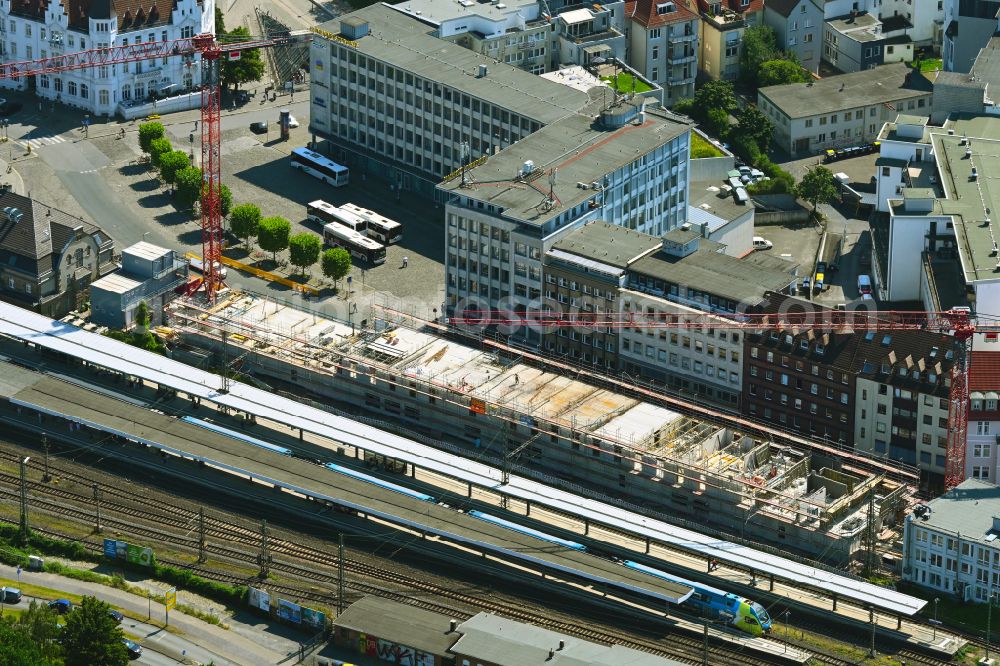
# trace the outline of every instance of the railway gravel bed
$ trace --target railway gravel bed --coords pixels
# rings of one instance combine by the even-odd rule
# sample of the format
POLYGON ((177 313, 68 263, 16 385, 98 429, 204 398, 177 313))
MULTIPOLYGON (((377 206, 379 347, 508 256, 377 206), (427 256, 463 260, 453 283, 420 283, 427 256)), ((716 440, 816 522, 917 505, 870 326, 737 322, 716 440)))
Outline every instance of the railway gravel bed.
MULTIPOLYGON (((670 627, 646 617, 643 627, 630 620, 644 619, 627 612, 615 615, 626 627, 590 620, 594 614, 608 618, 607 607, 587 610, 570 601, 558 601, 518 582, 504 585, 519 592, 515 595, 499 591, 497 587, 455 576, 444 577, 405 562, 411 559, 400 546, 390 560, 351 546, 343 566, 352 576, 345 580, 349 601, 364 594, 375 594, 464 619, 481 609, 601 643, 614 643, 694 663, 703 663, 703 644, 700 638, 677 632, 664 636, 670 627), (560 614, 560 608, 571 609, 577 617, 560 614), (386 588, 372 581, 393 585, 386 588)), ((111 473, 109 468, 120 466, 109 458, 101 459, 102 470, 59 456, 59 467, 50 466, 49 472, 59 483, 28 482, 32 508, 93 525, 96 519, 93 496, 84 492, 97 483, 101 486, 102 523, 110 529, 159 541, 167 539, 175 548, 197 552, 199 538, 190 536, 200 505, 189 497, 167 495, 111 473), (59 498, 52 502, 38 495, 59 498)), ((300 579, 307 584, 301 588, 269 581, 264 585, 269 589, 328 606, 336 605, 336 556, 331 554, 331 540, 316 537, 316 525, 310 522, 308 531, 299 531, 305 521, 277 509, 260 513, 269 520, 269 547, 272 557, 278 555, 314 565, 309 567, 275 558, 269 567, 286 579, 300 579), (333 569, 326 573, 316 566, 333 569)), ((245 517, 228 514, 217 506, 233 504, 218 494, 210 495, 214 515, 205 515, 206 549, 213 559, 256 564, 260 528, 247 526, 245 517)), ((777 662, 720 645, 709 644, 708 663, 771 664, 777 662)), ((166 563, 182 566, 211 579, 242 584, 255 580, 200 565, 162 560, 166 563)), ((14 500, 17 476, 0 471, 0 500, 14 500)), ((25 454, 11 450, 19 445, 2 441, 0 460, 12 465, 25 454)), ((96 539, 82 539, 94 551, 101 549, 96 539)), ((92 463, 93 455, 76 451, 77 456, 92 463)), ((201 489, 186 488, 187 493, 197 496, 205 492, 201 489)), ((35 472, 42 469, 35 457, 29 464, 35 472)), ((161 488, 166 479, 148 479, 161 488)), ((131 476, 147 476, 133 468, 131 476)), ((334 529, 318 530, 334 536, 334 529)), ((23 452, 38 455, 33 448, 23 452)), ((245 512, 245 502, 237 502, 245 512)))

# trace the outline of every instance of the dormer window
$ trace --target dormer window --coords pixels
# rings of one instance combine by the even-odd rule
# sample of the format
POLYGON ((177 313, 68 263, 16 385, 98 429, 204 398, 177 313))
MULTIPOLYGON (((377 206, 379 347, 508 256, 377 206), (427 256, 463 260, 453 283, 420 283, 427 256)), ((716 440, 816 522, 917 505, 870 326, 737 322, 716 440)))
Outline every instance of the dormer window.
POLYGON ((658 15, 670 14, 676 12, 676 5, 672 2, 667 2, 665 3, 661 3, 656 5, 656 10, 658 15))

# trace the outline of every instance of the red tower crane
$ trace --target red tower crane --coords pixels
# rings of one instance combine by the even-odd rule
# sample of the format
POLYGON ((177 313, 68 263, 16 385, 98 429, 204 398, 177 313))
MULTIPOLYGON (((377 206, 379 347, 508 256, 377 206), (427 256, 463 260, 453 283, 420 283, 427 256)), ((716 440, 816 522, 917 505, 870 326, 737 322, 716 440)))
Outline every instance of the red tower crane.
POLYGON ((201 200, 202 244, 205 296, 213 301, 221 283, 222 220, 221 209, 220 111, 221 106, 220 61, 223 55, 234 54, 244 50, 272 47, 311 40, 311 31, 295 31, 272 37, 258 37, 244 38, 240 41, 218 41, 214 35, 206 33, 187 38, 92 49, 44 58, 0 64, 0 79, 8 79, 173 57, 192 57, 196 54, 201 54, 201 137, 203 186, 201 200))
POLYGON ((452 326, 485 328, 495 326, 554 331, 561 328, 577 327, 583 329, 606 328, 738 329, 752 332, 809 330, 846 334, 858 334, 870 331, 928 331, 952 335, 955 343, 955 360, 951 370, 949 397, 949 417, 944 485, 949 489, 964 481, 969 401, 968 371, 972 337, 977 333, 1000 333, 1000 321, 974 320, 968 311, 919 312, 859 310, 842 311, 818 309, 769 314, 724 314, 654 314, 631 311, 594 313, 590 312, 566 313, 542 311, 465 310, 447 319, 446 323, 452 326))

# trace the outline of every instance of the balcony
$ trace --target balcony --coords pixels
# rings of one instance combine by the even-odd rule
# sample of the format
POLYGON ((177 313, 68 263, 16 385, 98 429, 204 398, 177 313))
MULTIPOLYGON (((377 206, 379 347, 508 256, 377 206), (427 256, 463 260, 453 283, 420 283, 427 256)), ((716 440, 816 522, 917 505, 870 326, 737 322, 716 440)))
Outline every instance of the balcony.
POLYGON ((675 54, 669 51, 667 55, 667 61, 672 65, 680 65, 696 61, 697 55, 693 50, 689 53, 685 53, 682 51, 675 54))
POLYGON ((698 36, 696 32, 691 34, 675 35, 670 35, 667 40, 671 42, 684 43, 693 42, 697 40, 698 36))
POLYGON ((737 29, 742 28, 746 26, 746 22, 741 15, 734 12, 729 12, 724 14, 716 15, 707 13, 702 13, 702 18, 717 30, 722 31, 737 29))
POLYGON ((574 37, 573 40, 575 44, 584 44, 609 40, 623 37, 623 34, 613 29, 587 35, 574 37))
POLYGON ((696 74, 693 73, 688 76, 682 77, 673 77, 668 80, 667 85, 672 86, 677 86, 691 84, 696 81, 696 74))

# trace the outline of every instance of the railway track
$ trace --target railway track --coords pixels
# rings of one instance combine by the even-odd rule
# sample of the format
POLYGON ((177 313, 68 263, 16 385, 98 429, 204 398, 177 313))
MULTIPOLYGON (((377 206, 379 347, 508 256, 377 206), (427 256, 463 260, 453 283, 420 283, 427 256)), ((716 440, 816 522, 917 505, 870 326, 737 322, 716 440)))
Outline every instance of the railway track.
MULTIPOLYGON (((346 581, 344 585, 359 595, 373 594, 448 615, 468 617, 474 614, 414 594, 435 596, 465 605, 478 611, 483 610, 599 643, 616 644, 667 657, 690 659, 701 664, 705 647, 700 639, 678 633, 670 634, 671 649, 664 648, 662 642, 623 635, 580 624, 560 621, 511 603, 475 595, 345 557, 344 571, 403 587, 395 590, 356 580, 346 581)), ((102 524, 124 532, 157 540, 168 539, 178 546, 197 551, 200 540, 182 534, 191 531, 198 518, 198 512, 172 507, 164 514, 108 500, 109 496, 135 502, 135 494, 102 484, 102 524), (137 524, 137 520, 174 528, 179 534, 137 524)), ((28 481, 28 489, 33 492, 32 507, 61 516, 67 516, 88 524, 96 522, 92 497, 49 484, 28 481), (40 498, 40 493, 73 503, 55 502, 40 498)), ((309 567, 273 560, 270 569, 331 586, 328 594, 270 583, 264 584, 269 590, 327 605, 335 603, 336 576, 309 567)), ((206 515, 205 536, 256 548, 260 543, 260 531, 206 515)), ((268 537, 269 551, 316 565, 338 567, 338 559, 329 553, 284 539, 268 537)), ((709 663, 738 663, 750 666, 775 664, 772 660, 711 644, 708 648, 709 663)), ((207 578, 243 586, 256 578, 222 573, 205 568, 161 559, 163 563, 188 569, 207 578)), ((206 542, 206 550, 222 558, 257 564, 257 556, 249 551, 206 542)), ((0 496, 18 497, 18 492, 12 489, 20 483, 19 477, 0 472, 0 487, 0 496)), ((50 469, 61 477, 90 486, 92 481, 71 473, 50 469)), ((102 552, 102 544, 82 540, 86 547, 96 552, 102 552)), ((69 538, 65 535, 46 531, 54 536, 69 538)))

